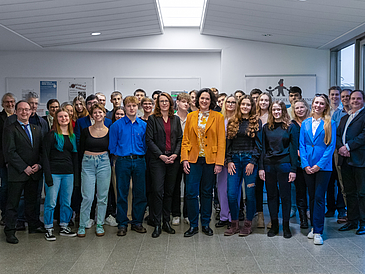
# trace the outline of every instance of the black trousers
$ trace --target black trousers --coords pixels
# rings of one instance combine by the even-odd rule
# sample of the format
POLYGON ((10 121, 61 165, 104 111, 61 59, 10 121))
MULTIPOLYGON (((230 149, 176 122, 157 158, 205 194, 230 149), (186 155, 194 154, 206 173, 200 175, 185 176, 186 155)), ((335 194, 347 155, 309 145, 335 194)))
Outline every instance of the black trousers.
POLYGON ((335 166, 335 162, 333 159, 333 164, 332 173, 329 182, 327 190, 327 210, 335 212, 337 208, 337 210, 341 211, 341 209, 344 213, 345 209, 345 204, 340 185, 338 184, 338 189, 337 198, 336 200, 335 193, 335 185, 336 181, 338 182, 338 178, 337 171, 335 166))
POLYGON ((290 217, 291 203, 291 183, 288 182, 290 169, 290 163, 282 163, 284 164, 266 165, 265 168, 265 173, 266 185, 268 200, 268 204, 271 220, 278 220, 279 196, 280 196, 282 204, 282 213, 283 221, 289 221, 290 217))
POLYGON ((177 175, 176 180, 175 186, 172 199, 172 216, 175 217, 180 217, 181 215, 181 182, 183 178, 184 185, 184 189, 183 208, 183 216, 185 219, 188 215, 187 214, 186 196, 185 179, 185 174, 183 171, 183 165, 181 164, 180 163, 177 175))
POLYGON ((37 196, 39 180, 35 180, 29 179, 28 181, 22 182, 9 182, 8 187, 8 197, 6 209, 5 222, 5 233, 15 234, 16 228, 15 230, 18 213, 18 208, 21 195, 24 189, 25 211, 25 217, 28 223, 29 229, 36 229, 39 225, 39 220, 37 220, 36 212, 37 202, 37 196))
POLYGON ((347 214, 349 222, 358 223, 360 220, 360 225, 365 225, 365 167, 356 167, 348 165, 345 160, 341 168, 341 172, 343 180, 344 188, 346 194, 347 206, 347 214))
POLYGON ((258 177, 256 181, 255 193, 256 197, 256 212, 263 212, 263 197, 264 181, 262 180, 258 177))
POLYGON ((176 182, 176 179, 180 163, 176 158, 173 164, 165 164, 162 160, 158 159, 150 159, 150 168, 152 187, 153 194, 152 195, 152 199, 153 217, 155 225, 161 225, 161 217, 163 214, 163 222, 169 222, 172 204, 172 198, 176 182))
POLYGON ((307 186, 305 181, 304 174, 305 171, 302 168, 298 167, 296 173, 296 179, 294 182, 296 190, 296 203, 299 210, 301 210, 306 211, 308 207, 307 196, 307 186))

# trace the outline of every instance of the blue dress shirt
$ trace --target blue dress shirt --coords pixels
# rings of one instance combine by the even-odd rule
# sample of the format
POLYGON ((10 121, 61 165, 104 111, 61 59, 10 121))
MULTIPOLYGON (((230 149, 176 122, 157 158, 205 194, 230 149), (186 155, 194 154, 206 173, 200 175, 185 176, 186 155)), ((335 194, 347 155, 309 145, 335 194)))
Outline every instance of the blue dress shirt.
POLYGON ((127 116, 125 116, 118 120, 110 127, 109 138, 109 150, 111 154, 118 156, 141 155, 145 155, 146 151, 146 143, 145 139, 147 123, 138 117, 133 124, 127 116))

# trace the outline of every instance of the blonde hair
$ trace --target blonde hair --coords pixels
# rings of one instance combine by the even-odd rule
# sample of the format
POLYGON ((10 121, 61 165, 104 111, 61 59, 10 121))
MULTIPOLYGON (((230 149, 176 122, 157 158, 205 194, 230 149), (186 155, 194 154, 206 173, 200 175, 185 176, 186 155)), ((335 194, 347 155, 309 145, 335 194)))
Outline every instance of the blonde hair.
POLYGON ((224 99, 224 100, 221 111, 221 113, 224 117, 226 120, 227 116, 226 103, 229 98, 231 98, 235 99, 237 105, 237 101, 235 97, 236 96, 230 95, 228 96, 224 99))
POLYGON ((330 110, 330 106, 329 101, 327 98, 327 96, 325 96, 322 94, 317 94, 312 101, 312 105, 311 116, 312 118, 314 113, 313 106, 313 104, 316 98, 320 97, 320 98, 324 99, 326 105, 324 110, 322 114, 322 117, 324 121, 324 127, 325 133, 324 142, 327 146, 328 145, 331 143, 332 135, 332 130, 330 110))
POLYGON ((265 95, 268 96, 269 100, 269 105, 268 110, 272 104, 272 99, 271 95, 267 92, 262 92, 264 93, 261 93, 257 99, 256 104, 256 114, 259 114, 257 115, 262 116, 261 111, 261 106, 260 108, 259 104, 261 97, 265 95))

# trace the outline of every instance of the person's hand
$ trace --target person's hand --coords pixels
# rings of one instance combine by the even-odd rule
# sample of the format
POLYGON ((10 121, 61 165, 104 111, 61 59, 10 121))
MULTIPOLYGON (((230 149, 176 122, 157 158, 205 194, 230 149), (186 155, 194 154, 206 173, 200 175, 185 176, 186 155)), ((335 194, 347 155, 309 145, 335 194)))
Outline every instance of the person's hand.
POLYGON ((249 176, 253 173, 254 168, 254 164, 250 163, 248 165, 247 163, 246 170, 246 175, 249 176))
POLYGON ((32 173, 33 175, 33 171, 32 167, 28 166, 24 171, 29 177, 32 173))
POLYGON ((296 173, 292 172, 290 172, 289 175, 289 182, 294 182, 296 178, 296 173))
POLYGON ((164 163, 169 164, 175 163, 174 162, 177 157, 177 155, 175 154, 171 154, 173 155, 169 156, 167 162, 164 163))
POLYGON ((320 169, 320 167, 316 165, 314 165, 311 169, 313 174, 314 173, 315 173, 319 171, 320 169))
POLYGON ((222 166, 220 165, 215 165, 214 170, 214 174, 219 174, 222 170, 222 166))
POLYGON ((184 161, 183 162, 183 169, 186 174, 189 174, 190 172, 190 165, 188 161, 186 160, 184 161))
POLYGON ((263 170, 259 170, 259 176, 262 181, 265 181, 265 171, 263 170))
POLYGON ((310 167, 308 166, 306 167, 305 168, 305 172, 309 175, 313 173, 310 167))
POLYGON ((168 160, 168 157, 165 155, 160 155, 159 157, 165 164, 168 160))
POLYGON ((350 152, 348 151, 346 146, 345 145, 341 147, 340 147, 338 151, 339 154, 344 157, 350 157, 350 152))
POLYGON ((35 164, 30 168, 32 168, 33 174, 40 170, 40 168, 39 164, 35 164))
POLYGON ((230 175, 234 175, 236 172, 236 168, 234 163, 233 162, 229 162, 228 165, 228 172, 230 175))

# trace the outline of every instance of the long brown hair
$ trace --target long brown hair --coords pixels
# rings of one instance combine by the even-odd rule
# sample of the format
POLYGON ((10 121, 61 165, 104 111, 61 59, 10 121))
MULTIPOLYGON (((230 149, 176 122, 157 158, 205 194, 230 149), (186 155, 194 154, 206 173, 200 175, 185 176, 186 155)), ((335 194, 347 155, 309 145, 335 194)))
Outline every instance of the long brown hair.
POLYGON ((287 110, 286 106, 284 102, 279 100, 272 103, 269 109, 268 118, 267 125, 268 123, 268 127, 271 131, 274 127, 274 118, 272 112, 273 105, 276 104, 280 106, 282 111, 282 128, 286 130, 289 126, 291 123, 290 117, 287 111, 287 110))
POLYGON ((325 144, 328 145, 331 143, 332 133, 331 119, 330 110, 330 106, 329 101, 327 96, 322 94, 316 94, 313 100, 312 101, 312 107, 311 116, 313 117, 314 112, 313 109, 313 104, 316 98, 320 97, 320 98, 324 99, 326 105, 324 110, 322 114, 322 117, 324 121, 325 138, 324 139, 325 144))
POLYGON ((88 116, 89 114, 86 107, 85 99, 80 95, 77 95, 73 100, 73 104, 74 114, 72 118, 75 121, 80 118, 82 118, 88 116), (81 113, 77 112, 76 107, 76 101, 80 101, 83 106, 83 111, 81 113))
POLYGON ((244 99, 250 99, 251 109, 249 113, 249 124, 247 128, 246 133, 249 137, 254 138, 256 134, 256 133, 259 129, 259 118, 257 114, 256 115, 256 110, 254 101, 250 95, 243 95, 238 102, 236 106, 235 116, 231 118, 228 123, 227 128, 227 133, 228 139, 232 139, 236 137, 237 134, 239 129, 239 125, 243 120, 243 116, 240 108, 241 104, 244 99))
POLYGON ((155 107, 154 112, 153 114, 157 117, 162 117, 162 116, 159 99, 160 99, 161 95, 162 96, 166 97, 169 101, 170 105, 169 108, 168 117, 173 117, 174 115, 174 103, 172 98, 169 93, 163 92, 160 94, 159 94, 157 99, 155 107))

